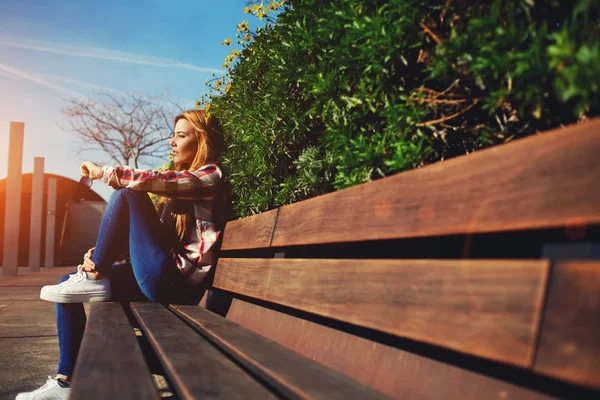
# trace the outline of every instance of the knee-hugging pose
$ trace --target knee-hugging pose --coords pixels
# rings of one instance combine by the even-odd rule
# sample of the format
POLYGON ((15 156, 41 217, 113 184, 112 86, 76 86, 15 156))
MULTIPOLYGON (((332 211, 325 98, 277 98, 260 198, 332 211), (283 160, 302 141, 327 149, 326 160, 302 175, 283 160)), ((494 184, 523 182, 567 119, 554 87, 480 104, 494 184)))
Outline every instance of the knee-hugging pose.
POLYGON ((67 399, 70 391, 70 381, 85 328, 86 318, 82 302, 95 301, 149 301, 174 304, 197 304, 202 296, 208 276, 216 261, 216 250, 225 221, 224 186, 223 178, 218 162, 223 144, 221 128, 216 118, 202 111, 192 110, 184 112, 175 118, 174 135, 170 143, 174 156, 175 170, 163 172, 150 170, 133 169, 127 166, 98 166, 89 161, 82 163, 80 171, 82 176, 101 181, 113 187, 115 191, 111 196, 100 226, 95 247, 89 250, 75 273, 65 276, 55 285, 43 286, 40 295, 41 299, 56 303, 56 311, 60 356, 57 377, 49 377, 43 386, 32 392, 19 394, 16 399, 67 399), (162 212, 160 217, 148 194, 149 192, 163 196, 159 202, 162 212), (128 262, 114 263, 123 256, 124 251, 128 252, 128 262))

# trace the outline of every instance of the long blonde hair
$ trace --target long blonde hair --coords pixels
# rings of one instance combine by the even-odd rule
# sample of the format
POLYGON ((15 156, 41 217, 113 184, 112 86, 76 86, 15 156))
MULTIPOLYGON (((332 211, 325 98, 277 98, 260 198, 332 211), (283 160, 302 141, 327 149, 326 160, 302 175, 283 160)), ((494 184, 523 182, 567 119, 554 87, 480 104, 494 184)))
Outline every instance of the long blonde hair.
MULTIPOLYGON (((196 154, 191 165, 176 165, 175 170, 189 170, 194 171, 205 165, 218 162, 223 146, 223 137, 221 124, 218 119, 209 113, 202 110, 189 110, 183 112, 174 118, 174 127, 180 119, 186 119, 193 127, 198 146, 196 154)), ((176 233, 179 239, 183 240, 190 217, 183 212, 182 214, 172 214, 172 217, 176 219, 176 233)), ((164 197, 159 200, 159 205, 167 202, 168 198, 164 197)))

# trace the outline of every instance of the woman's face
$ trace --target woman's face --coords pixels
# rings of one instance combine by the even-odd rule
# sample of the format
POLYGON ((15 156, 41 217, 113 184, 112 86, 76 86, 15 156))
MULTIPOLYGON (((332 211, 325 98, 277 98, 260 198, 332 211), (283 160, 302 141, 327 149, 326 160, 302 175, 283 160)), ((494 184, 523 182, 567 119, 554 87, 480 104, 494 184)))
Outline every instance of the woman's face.
POLYGON ((175 165, 180 165, 185 163, 191 165, 195 157, 198 147, 196 136, 192 125, 184 118, 178 120, 175 126, 173 138, 170 143, 174 156, 174 161, 175 165))

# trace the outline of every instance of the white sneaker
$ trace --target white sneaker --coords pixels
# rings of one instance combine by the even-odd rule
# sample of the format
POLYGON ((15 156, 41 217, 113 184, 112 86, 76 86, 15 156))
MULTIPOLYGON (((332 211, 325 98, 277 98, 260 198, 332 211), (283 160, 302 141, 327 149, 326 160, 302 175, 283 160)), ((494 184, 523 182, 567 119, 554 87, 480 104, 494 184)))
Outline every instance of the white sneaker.
POLYGON ((79 265, 76 273, 70 275, 69 279, 57 285, 48 285, 41 288, 40 299, 58 303, 70 303, 93 302, 107 301, 110 297, 111 292, 110 287, 110 282, 108 278, 97 280, 93 280, 87 277, 86 272, 82 270, 82 265, 79 265))
POLYGON ((57 379, 49 376, 45 384, 39 388, 31 392, 21 393, 17 394, 16 400, 64 400, 68 399, 71 388, 64 388, 60 386, 57 379))

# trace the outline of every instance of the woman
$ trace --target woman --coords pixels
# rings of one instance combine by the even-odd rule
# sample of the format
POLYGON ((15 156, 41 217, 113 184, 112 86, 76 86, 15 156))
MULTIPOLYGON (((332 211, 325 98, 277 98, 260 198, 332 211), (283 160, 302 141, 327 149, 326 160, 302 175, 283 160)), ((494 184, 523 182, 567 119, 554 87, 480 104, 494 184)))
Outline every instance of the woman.
POLYGON ((76 273, 64 277, 55 285, 42 287, 40 298, 55 302, 60 353, 57 377, 49 378, 43 386, 33 392, 19 394, 16 399, 64 399, 68 397, 71 378, 85 326, 86 319, 82 301, 150 301, 174 304, 197 304, 202 296, 208 275, 216 261, 215 254, 225 220, 223 213, 224 184, 221 171, 217 164, 223 144, 220 125, 217 119, 202 111, 192 110, 184 112, 175 118, 174 135, 170 143, 174 156, 175 170, 164 172, 133 169, 126 166, 100 167, 89 161, 82 163, 80 174, 93 180, 100 180, 117 189, 111 196, 100 226, 95 248, 90 249, 76 273), (160 201, 164 205, 161 220, 146 192, 155 193, 166 197, 160 201), (130 263, 113 264, 128 244, 130 263))

